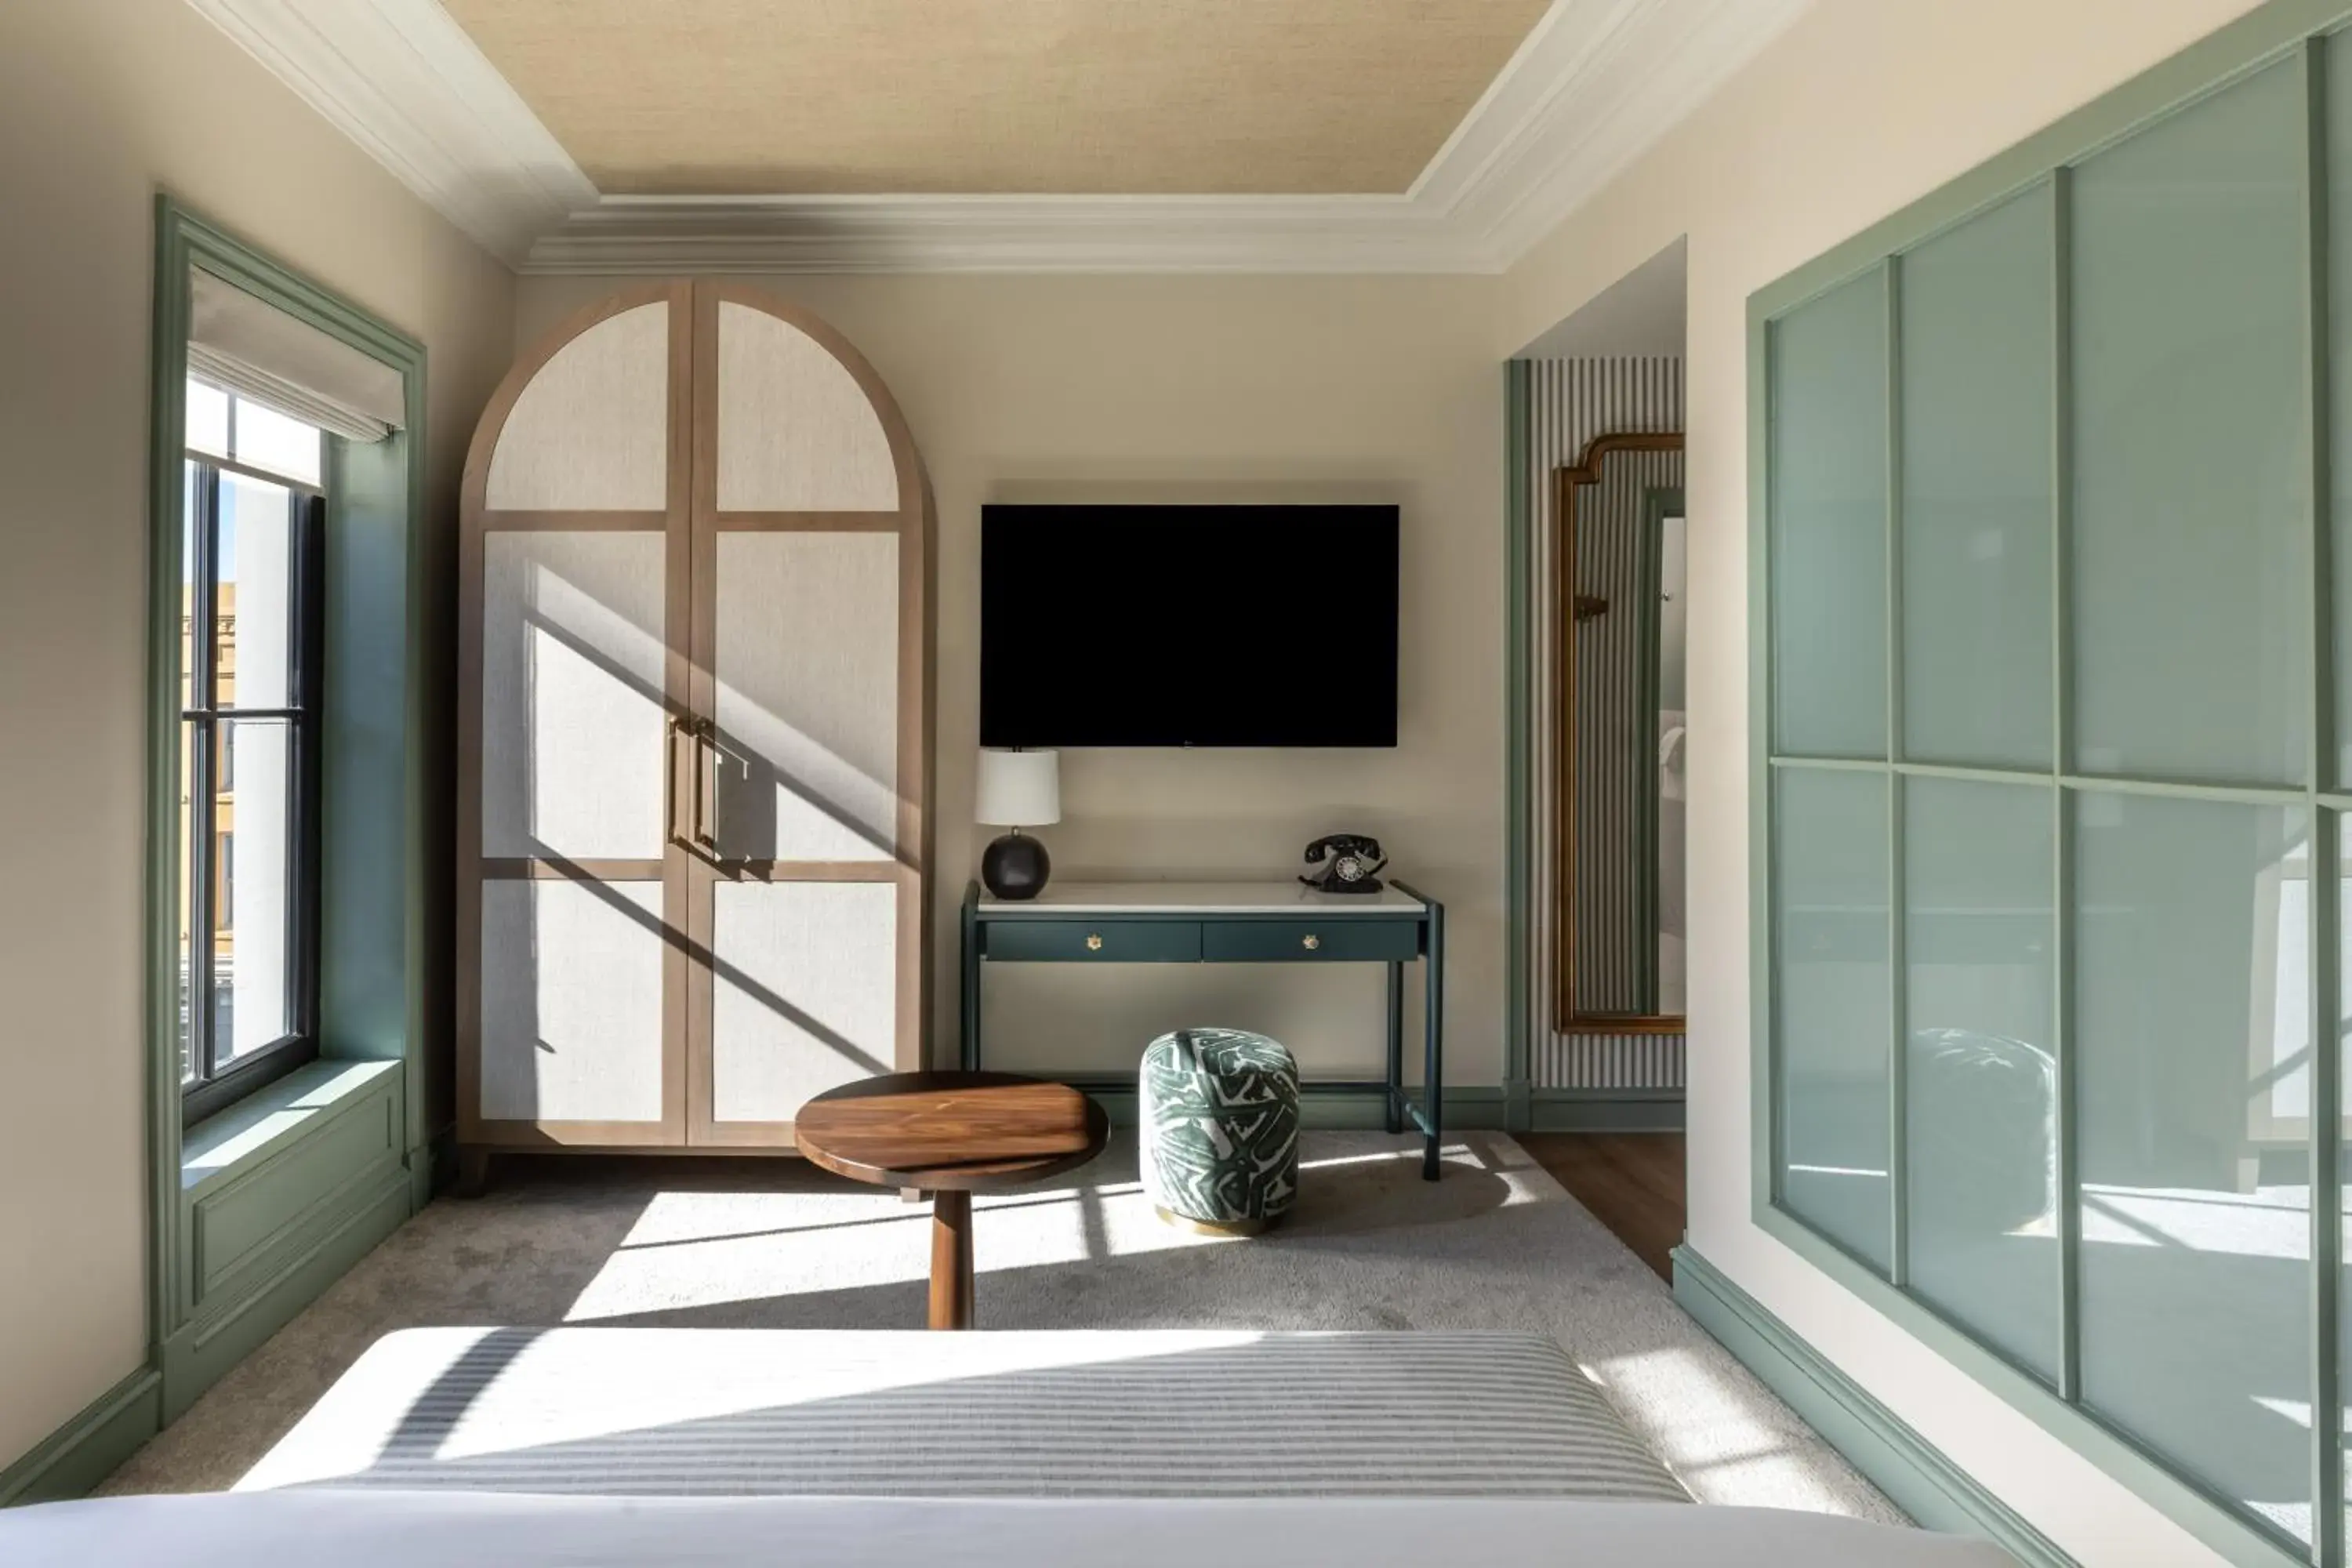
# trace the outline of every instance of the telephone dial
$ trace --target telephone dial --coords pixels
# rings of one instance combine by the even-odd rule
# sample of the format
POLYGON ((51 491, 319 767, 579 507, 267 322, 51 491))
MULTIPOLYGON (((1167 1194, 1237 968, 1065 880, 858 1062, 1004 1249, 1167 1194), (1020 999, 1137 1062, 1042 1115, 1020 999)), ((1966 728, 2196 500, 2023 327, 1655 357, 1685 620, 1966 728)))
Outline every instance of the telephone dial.
POLYGON ((1379 893, 1383 885, 1376 874, 1388 863, 1377 840, 1368 836, 1341 834, 1318 838, 1306 847, 1304 860, 1318 870, 1316 875, 1300 877, 1301 883, 1325 893, 1358 895, 1379 893))

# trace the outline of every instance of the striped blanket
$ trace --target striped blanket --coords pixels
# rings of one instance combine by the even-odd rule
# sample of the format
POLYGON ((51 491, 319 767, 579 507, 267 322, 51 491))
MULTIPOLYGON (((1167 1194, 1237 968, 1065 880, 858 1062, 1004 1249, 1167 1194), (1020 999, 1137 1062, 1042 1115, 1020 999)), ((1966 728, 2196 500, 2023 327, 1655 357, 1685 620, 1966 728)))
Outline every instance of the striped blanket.
POLYGON ((305 1485, 649 1496, 782 1495, 1083 1498, 1459 1497, 1685 1501, 1687 1495, 1551 1340, 1517 1333, 999 1332, 956 1333, 569 1328, 410 1330, 379 1341, 238 1486, 241 1491, 305 1485))

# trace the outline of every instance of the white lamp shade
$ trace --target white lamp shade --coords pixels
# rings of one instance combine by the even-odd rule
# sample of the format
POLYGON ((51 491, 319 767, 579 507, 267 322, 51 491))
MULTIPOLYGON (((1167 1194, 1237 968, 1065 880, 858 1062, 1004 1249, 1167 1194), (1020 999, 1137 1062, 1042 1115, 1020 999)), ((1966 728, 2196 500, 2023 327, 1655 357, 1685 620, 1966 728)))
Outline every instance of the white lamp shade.
POLYGON ((1058 752, 1051 750, 1012 751, 983 749, 979 755, 975 818, 980 824, 1013 826, 1036 826, 1059 822, 1058 752))

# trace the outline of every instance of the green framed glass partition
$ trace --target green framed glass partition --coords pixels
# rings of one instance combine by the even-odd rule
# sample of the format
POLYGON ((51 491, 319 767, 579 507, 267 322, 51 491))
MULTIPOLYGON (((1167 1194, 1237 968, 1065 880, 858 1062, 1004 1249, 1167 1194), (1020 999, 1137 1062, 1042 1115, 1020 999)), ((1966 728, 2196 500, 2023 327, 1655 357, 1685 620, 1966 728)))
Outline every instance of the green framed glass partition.
POLYGON ((2237 1562, 2346 1563, 2343 1141, 2352 750, 2352 48, 2342 5, 2280 0, 1753 299, 1750 319, 1758 1220, 2237 1562))

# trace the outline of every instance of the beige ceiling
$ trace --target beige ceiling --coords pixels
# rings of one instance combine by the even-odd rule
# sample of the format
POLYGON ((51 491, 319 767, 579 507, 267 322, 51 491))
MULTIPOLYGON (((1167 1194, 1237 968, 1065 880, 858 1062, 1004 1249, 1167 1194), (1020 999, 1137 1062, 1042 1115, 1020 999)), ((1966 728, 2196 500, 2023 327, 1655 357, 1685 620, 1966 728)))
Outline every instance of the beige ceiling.
POLYGON ((1407 189, 1545 11, 1548 0, 443 0, 446 8, 598 186, 608 193, 1392 194, 1407 189))

